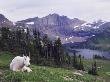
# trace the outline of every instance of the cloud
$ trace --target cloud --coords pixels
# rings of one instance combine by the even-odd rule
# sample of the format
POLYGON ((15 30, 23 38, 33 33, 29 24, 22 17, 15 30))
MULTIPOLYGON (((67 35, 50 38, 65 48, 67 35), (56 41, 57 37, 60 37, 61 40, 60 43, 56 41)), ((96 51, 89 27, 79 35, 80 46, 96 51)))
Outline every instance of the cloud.
POLYGON ((110 5, 110 1, 108 0, 10 0, 12 1, 6 0, 0 0, 1 4, 0 2, 0 12, 7 16, 7 17, 13 21, 15 21, 31 17, 35 17, 37 16, 42 17, 47 15, 51 13, 57 13, 61 15, 65 15, 71 18, 80 18, 84 20, 90 21, 98 19, 109 20, 110 20, 110 10, 109 12, 110 5))

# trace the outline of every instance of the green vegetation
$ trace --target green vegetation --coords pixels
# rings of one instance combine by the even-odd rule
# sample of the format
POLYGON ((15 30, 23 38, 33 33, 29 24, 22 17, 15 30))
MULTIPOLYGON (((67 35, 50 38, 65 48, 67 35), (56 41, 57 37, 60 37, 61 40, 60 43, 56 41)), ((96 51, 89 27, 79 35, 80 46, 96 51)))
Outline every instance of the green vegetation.
POLYGON ((101 32, 90 38, 85 42, 82 43, 76 46, 71 46, 71 48, 85 48, 89 49, 98 50, 110 51, 110 29, 106 29, 105 31, 101 32))
POLYGON ((87 40, 89 41, 85 44, 88 44, 88 48, 90 45, 91 48, 103 50, 109 50, 110 48, 110 39, 109 35, 110 37, 110 32, 103 31, 105 32, 98 34, 95 36, 91 38, 89 39, 91 40, 87 40))
MULTIPOLYGON (((40 32, 35 29, 33 29, 33 37, 31 37, 30 32, 28 28, 27 29, 19 28, 15 29, 11 29, 3 27, 3 28, 0 29, 1 32, 0 41, 0 80, 3 82, 45 82, 109 82, 110 80, 110 69, 109 65, 110 61, 106 60, 99 60, 94 59, 89 61, 90 60, 85 60, 81 55, 77 56, 76 53, 73 53, 73 56, 70 56, 64 49, 61 42, 60 38, 58 38, 54 41, 52 41, 47 37, 49 36, 45 35, 41 37, 40 32), (11 61, 17 54, 20 55, 31 55, 31 64, 32 62, 31 69, 34 70, 30 73, 22 72, 13 72, 9 70, 9 65, 11 61), (94 60, 96 61, 95 64, 94 62, 93 64, 94 60), (88 71, 90 69, 89 73, 88 75, 88 71), (26 30, 27 32, 24 31, 26 30), (49 66, 51 67, 46 67, 49 66), (58 68, 55 68, 56 67, 58 68), (90 74, 92 75, 89 75, 90 74)), ((97 43, 98 45, 98 42, 94 42, 97 43)), ((94 40, 97 41, 99 40, 94 40)))
POLYGON ((93 46, 99 49, 101 49, 101 50, 110 50, 110 37, 109 36, 110 36, 110 29, 106 29, 105 31, 95 36, 95 37, 92 38, 88 41, 88 44, 90 42, 90 45, 93 46), (90 41, 91 40, 91 41, 90 41))
MULTIPOLYGON (((110 61, 104 60, 96 60, 97 62, 97 67, 101 67, 98 70, 98 75, 96 76, 90 75, 86 73, 88 72, 80 71, 79 71, 73 68, 70 69, 58 68, 43 66, 31 65, 31 68, 33 71, 29 73, 25 72, 13 72, 9 70, 9 65, 11 61, 14 57, 14 54, 7 52, 0 52, 0 77, 1 81, 0 82, 28 82, 110 82, 110 61)), ((93 60, 84 60, 84 65, 85 69, 89 69, 87 68, 91 67, 93 60)))
MULTIPOLYGON (((19 28, 13 29, 6 27, 2 27, 0 30, 1 31, 0 42, 0 50, 3 51, 8 51, 14 53, 18 53, 20 55, 29 55, 30 53, 31 57, 31 62, 37 65, 49 66, 60 67, 68 67, 70 68, 75 67, 77 69, 84 70, 82 59, 82 56, 77 57, 77 56, 72 57, 72 56, 66 54, 66 51, 64 51, 64 47, 62 45, 60 38, 55 39, 57 40, 52 41, 48 38, 47 34, 46 34, 42 36, 38 30, 34 29, 33 30, 33 35, 30 34, 30 32, 29 28, 23 29, 25 28, 19 28)), ((76 53, 73 54, 76 55, 76 53)))

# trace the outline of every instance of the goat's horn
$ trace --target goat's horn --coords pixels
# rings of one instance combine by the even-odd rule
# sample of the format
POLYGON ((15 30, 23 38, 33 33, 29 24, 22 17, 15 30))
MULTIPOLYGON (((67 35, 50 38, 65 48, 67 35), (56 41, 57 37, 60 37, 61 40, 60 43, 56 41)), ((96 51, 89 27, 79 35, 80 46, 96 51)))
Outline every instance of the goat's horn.
POLYGON ((29 53, 29 58, 30 56, 30 51, 29 53))

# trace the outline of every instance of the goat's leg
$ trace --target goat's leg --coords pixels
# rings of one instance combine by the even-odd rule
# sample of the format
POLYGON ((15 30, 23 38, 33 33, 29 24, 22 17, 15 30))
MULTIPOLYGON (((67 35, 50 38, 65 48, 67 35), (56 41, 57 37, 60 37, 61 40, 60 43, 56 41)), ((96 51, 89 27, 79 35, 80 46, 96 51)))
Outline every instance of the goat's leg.
POLYGON ((32 71, 28 66, 27 68, 27 72, 31 72, 32 71))

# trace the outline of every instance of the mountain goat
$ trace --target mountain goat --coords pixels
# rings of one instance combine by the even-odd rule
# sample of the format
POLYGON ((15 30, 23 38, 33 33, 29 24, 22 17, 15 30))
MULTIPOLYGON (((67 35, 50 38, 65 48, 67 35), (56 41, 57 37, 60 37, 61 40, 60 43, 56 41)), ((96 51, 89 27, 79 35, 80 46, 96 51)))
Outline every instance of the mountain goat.
POLYGON ((31 72, 32 70, 28 67, 30 64, 30 57, 29 56, 25 56, 21 57, 22 56, 16 56, 12 61, 10 64, 10 69, 13 71, 24 71, 31 72))

